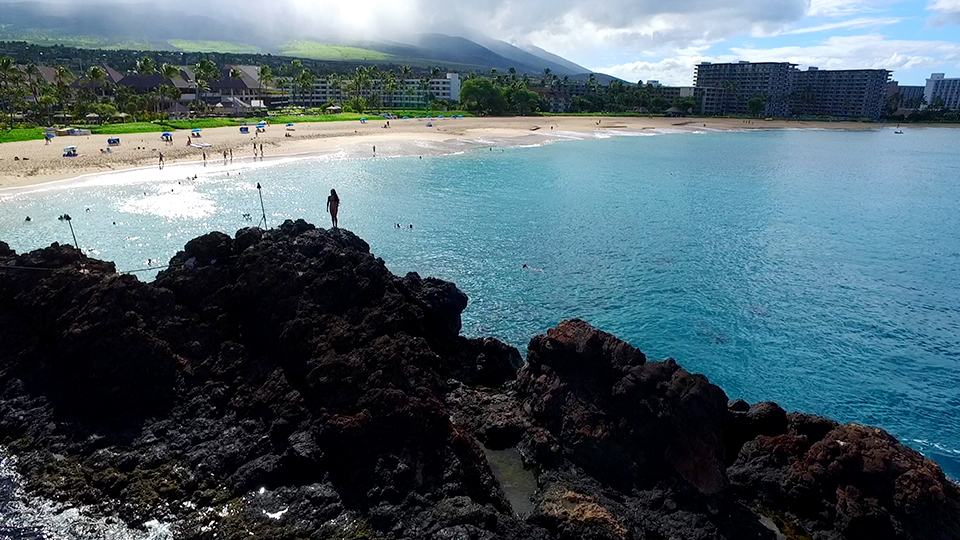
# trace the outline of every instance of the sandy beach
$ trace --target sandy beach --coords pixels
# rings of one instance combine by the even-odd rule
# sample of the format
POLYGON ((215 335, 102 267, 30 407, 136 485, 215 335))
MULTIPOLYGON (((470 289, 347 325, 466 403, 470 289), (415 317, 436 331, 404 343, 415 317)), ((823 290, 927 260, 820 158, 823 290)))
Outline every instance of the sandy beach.
POLYGON ((892 127, 881 124, 836 122, 754 121, 750 124, 738 119, 716 119, 613 117, 549 117, 506 117, 432 119, 432 127, 426 127, 427 120, 391 120, 389 128, 384 128, 385 120, 372 119, 364 124, 357 122, 332 122, 296 124, 292 132, 282 125, 269 125, 265 133, 242 134, 237 127, 205 129, 195 142, 209 143, 209 147, 203 149, 187 146, 188 131, 175 132, 172 144, 161 141, 158 133, 119 135, 123 144, 106 153, 108 134, 82 137, 57 137, 47 146, 43 140, 0 144, 0 190, 29 186, 91 174, 158 165, 161 152, 166 166, 190 162, 201 162, 205 153, 209 165, 223 164, 223 152, 232 153, 234 162, 253 159, 255 144, 259 152, 260 144, 267 159, 290 155, 342 153, 359 156, 372 156, 375 145, 380 156, 449 153, 468 143, 473 147, 480 145, 501 146, 526 143, 535 144, 570 133, 609 133, 645 130, 720 131, 762 129, 827 129, 872 130, 892 127), (63 146, 77 145, 80 156, 71 158, 62 157, 63 146))

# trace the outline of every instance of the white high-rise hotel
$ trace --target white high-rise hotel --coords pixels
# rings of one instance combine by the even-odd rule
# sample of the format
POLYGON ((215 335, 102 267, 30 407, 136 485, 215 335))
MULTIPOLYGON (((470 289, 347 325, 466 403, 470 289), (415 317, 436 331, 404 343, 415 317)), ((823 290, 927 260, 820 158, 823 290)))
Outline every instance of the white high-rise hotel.
POLYGON ((933 73, 926 83, 924 90, 924 99, 928 107, 934 104, 934 101, 938 98, 942 99, 944 103, 944 107, 950 109, 956 109, 960 108, 960 78, 945 78, 945 73, 933 73))

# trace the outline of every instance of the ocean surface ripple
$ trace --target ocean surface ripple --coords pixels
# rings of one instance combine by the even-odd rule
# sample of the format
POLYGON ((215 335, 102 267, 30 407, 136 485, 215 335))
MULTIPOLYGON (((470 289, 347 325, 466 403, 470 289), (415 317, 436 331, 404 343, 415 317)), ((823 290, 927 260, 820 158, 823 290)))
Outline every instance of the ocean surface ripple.
MULTIPOLYGON (((527 340, 565 318, 580 317, 637 345, 652 358, 673 357, 689 370, 704 373, 734 398, 777 401, 786 408, 882 427, 940 463, 952 478, 960 477, 960 158, 960 131, 930 129, 894 136, 891 130, 863 132, 811 131, 681 134, 558 142, 533 148, 475 149, 459 155, 362 159, 341 155, 252 166, 172 167, 93 178, 28 193, 0 192, 0 238, 20 252, 71 239, 69 228, 55 217, 69 212, 80 244, 90 256, 116 261, 120 270, 151 268, 168 260, 188 239, 214 229, 229 233, 257 223, 261 214, 256 183, 261 182, 269 226, 296 216, 326 226, 325 198, 332 187, 342 197, 340 224, 362 236, 395 273, 413 271, 454 281, 471 299, 464 317, 464 334, 497 336, 525 350, 527 340)), ((138 275, 151 280, 155 269, 138 275)))

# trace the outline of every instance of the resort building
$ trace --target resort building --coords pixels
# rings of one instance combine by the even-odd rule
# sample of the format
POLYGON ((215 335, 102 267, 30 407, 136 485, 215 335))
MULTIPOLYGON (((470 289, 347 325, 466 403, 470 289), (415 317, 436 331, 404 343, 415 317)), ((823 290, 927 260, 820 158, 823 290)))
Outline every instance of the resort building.
POLYGON ((766 116, 785 117, 788 112, 788 97, 791 86, 791 77, 796 65, 786 62, 772 62, 754 63, 743 61, 735 63, 716 63, 704 62, 696 66, 694 85, 699 88, 712 88, 720 92, 720 96, 710 107, 704 109, 703 114, 737 115, 748 115, 747 101, 754 97, 762 97, 765 101, 762 115, 766 116))
POLYGON ((572 101, 571 95, 556 92, 549 88, 543 87, 530 87, 529 90, 537 93, 540 97, 542 112, 557 113, 565 113, 569 111, 572 101))
POLYGON ((882 116, 887 96, 887 87, 891 72, 887 70, 820 70, 814 66, 805 71, 792 71, 791 76, 792 89, 790 93, 789 112, 790 116, 877 119, 882 116))
POLYGON ((917 109, 923 105, 925 86, 898 86, 898 92, 901 96, 901 107, 917 109))
POLYGON ((672 104, 676 98, 687 97, 694 98, 698 105, 693 109, 692 113, 698 115, 706 115, 708 110, 715 109, 720 106, 721 93, 718 89, 712 88, 700 88, 692 86, 658 86, 650 87, 650 80, 646 83, 650 90, 651 95, 661 97, 672 104))
MULTIPOLYGON (((431 79, 406 79, 398 81, 399 88, 396 92, 386 93, 382 91, 381 81, 377 80, 370 81, 369 85, 359 90, 360 97, 369 98, 376 93, 384 106, 394 108, 413 108, 426 107, 432 101, 436 99, 459 101, 461 81, 458 73, 447 73, 444 77, 431 79)), ((277 81, 277 87, 282 92, 273 105, 284 106, 317 107, 326 104, 346 101, 358 92, 346 82, 334 86, 327 78, 318 78, 310 90, 300 90, 292 86, 289 81, 282 78, 277 81)))
POLYGON ((945 78, 945 74, 941 73, 934 73, 927 79, 924 91, 925 107, 932 107, 937 106, 948 109, 956 109, 960 108, 960 78, 945 78))
POLYGON ((888 98, 899 95, 899 105, 901 109, 920 109, 924 101, 924 86, 917 86, 901 85, 896 81, 891 81, 887 83, 887 89, 886 93, 888 98))

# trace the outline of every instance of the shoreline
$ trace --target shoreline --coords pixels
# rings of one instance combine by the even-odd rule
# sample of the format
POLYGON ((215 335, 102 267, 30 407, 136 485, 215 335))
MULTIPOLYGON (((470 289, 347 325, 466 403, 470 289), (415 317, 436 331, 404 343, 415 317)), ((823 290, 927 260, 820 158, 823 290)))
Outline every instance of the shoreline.
POLYGON ((554 140, 575 139, 580 135, 603 138, 652 130, 657 133, 694 132, 716 132, 790 129, 875 131, 894 127, 884 124, 868 124, 857 122, 811 122, 755 120, 751 125, 740 119, 562 116, 502 117, 432 119, 430 128, 424 120, 392 120, 388 129, 385 120, 371 120, 364 124, 349 122, 295 124, 292 129, 271 124, 263 134, 242 134, 237 127, 206 128, 197 142, 209 143, 210 147, 199 149, 185 145, 188 133, 175 133, 173 143, 163 143, 154 133, 121 135, 122 144, 105 154, 107 135, 56 138, 47 146, 42 140, 0 144, 0 193, 12 194, 97 176, 156 168, 160 152, 164 154, 165 166, 203 165, 204 156, 213 167, 223 166, 223 151, 235 156, 228 164, 251 164, 254 145, 266 155, 263 163, 284 159, 342 154, 348 157, 386 157, 448 154, 484 146, 524 146, 520 139, 528 138, 537 145, 554 140), (62 147, 67 143, 79 146, 80 157, 62 158, 62 147), (379 152, 372 151, 379 144, 379 152))

